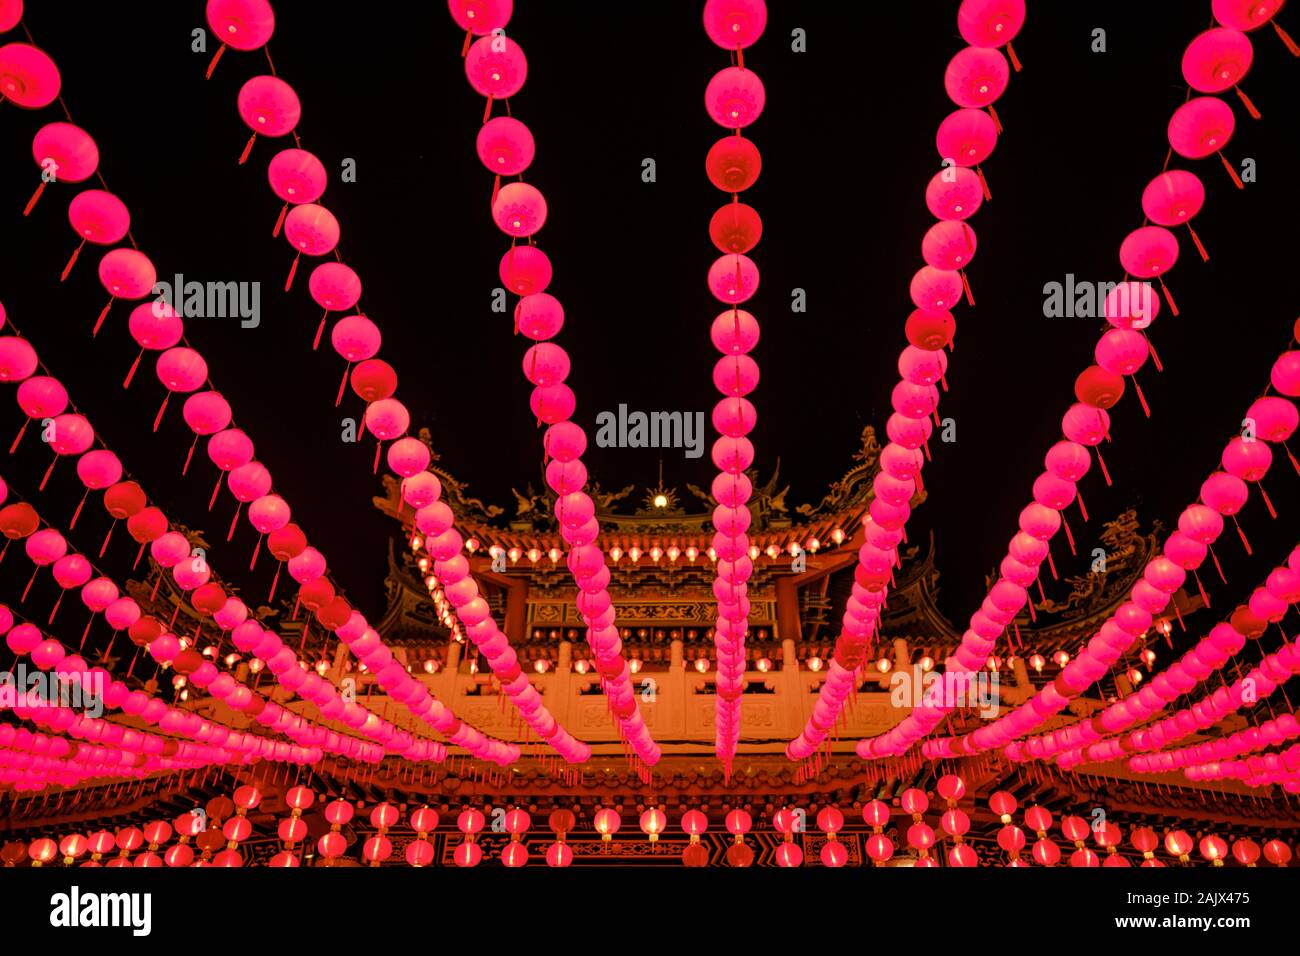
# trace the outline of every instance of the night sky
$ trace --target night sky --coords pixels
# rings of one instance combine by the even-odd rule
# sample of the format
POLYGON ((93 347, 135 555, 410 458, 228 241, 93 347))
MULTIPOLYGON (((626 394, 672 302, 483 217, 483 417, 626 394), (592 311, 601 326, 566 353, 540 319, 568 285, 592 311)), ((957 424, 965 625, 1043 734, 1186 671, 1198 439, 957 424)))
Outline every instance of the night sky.
MULTIPOLYGON (((1000 558, 1103 323, 1043 316, 1045 282, 1119 280, 1118 244, 1142 220, 1140 192, 1165 161, 1167 118, 1186 96, 1179 65, 1184 45, 1210 24, 1209 2, 1033 4, 1015 49, 1025 67, 996 106, 1006 130, 985 169, 993 198, 972 221, 980 246, 969 273, 978 307, 962 306, 941 414, 956 420, 957 442, 932 445, 927 501, 908 528, 913 541, 934 530, 944 612, 963 622, 983 595, 983 577, 1000 558), (1105 29, 1107 52, 1091 52, 1095 28, 1105 29)), ((747 306, 760 320, 757 465, 766 477, 779 459, 791 506, 818 499, 846 471, 867 423, 883 438, 921 236, 932 222, 922 197, 938 163, 933 131, 952 107, 941 84, 946 61, 961 48, 953 3, 773 2, 766 34, 744 57, 767 86, 766 112, 745 134, 762 149, 763 175, 744 198, 763 215, 760 290, 747 306), (807 312, 791 313, 792 289, 806 290, 807 312), (791 52, 793 29, 806 30, 807 52, 791 52)), ((131 207, 133 236, 166 277, 262 283, 262 324, 192 319, 186 330, 308 535, 356 604, 378 618, 390 522, 374 510, 373 442, 343 444, 341 418, 363 413, 355 395, 333 407, 344 362, 328 348, 309 350, 319 311, 308 295, 306 260, 290 293, 281 291, 293 255, 270 231, 281 205, 266 185, 266 163, 290 141, 258 142, 247 165, 235 162, 248 136, 234 104, 241 83, 268 68, 265 55, 229 51, 206 83, 207 54, 191 53, 191 29, 205 25, 200 1, 28 5, 31 34, 60 64, 66 108, 98 140, 107 185, 131 207)), ((526 343, 490 305, 507 239, 490 221, 491 179, 473 152, 484 103, 464 79, 460 34, 441 3, 373 5, 278 0, 270 56, 304 103, 299 135, 334 175, 322 201, 342 222, 341 254, 366 284, 361 304, 385 334, 382 352, 401 376, 397 394, 472 495, 513 508, 512 487, 540 486, 541 446, 520 365, 526 343), (357 182, 340 182, 340 163, 356 160, 357 182)), ((703 110, 704 85, 729 59, 702 31, 698 2, 520 0, 508 32, 528 54, 529 80, 509 105, 535 134, 538 156, 525 177, 546 194, 550 217, 537 239, 552 261, 581 425, 611 409, 709 411, 715 401, 709 324, 721 309, 706 288, 709 216, 726 199, 704 176, 704 154, 723 133, 703 110), (657 182, 642 182, 643 159, 655 159, 657 182)), ((1163 310, 1151 332, 1166 371, 1138 373, 1153 414, 1145 419, 1131 389, 1113 415, 1109 489, 1095 470, 1081 483, 1092 518, 1073 563, 1055 547, 1063 575, 1080 572, 1100 524, 1130 506, 1169 527, 1200 486, 1290 338, 1295 317, 1295 165, 1300 156, 1295 100, 1297 62, 1268 28, 1253 34, 1256 62, 1244 85, 1264 117, 1253 122, 1230 94, 1239 127, 1225 154, 1256 159, 1258 180, 1239 192, 1217 160, 1172 163, 1197 172, 1209 193, 1196 227, 1212 258, 1204 265, 1182 231, 1180 261, 1168 280, 1182 315, 1163 310)), ((164 393, 147 358, 129 392, 119 384, 137 352, 119 303, 96 340, 89 332, 105 300, 89 247, 65 284, 57 277, 76 243, 65 210, 79 186, 52 186, 28 220, 19 214, 38 180, 30 137, 59 111, 26 112, 1 105, 0 302, 128 469, 172 517, 209 533, 217 573, 263 595, 270 569, 245 573, 254 533, 247 525, 226 545, 232 498, 205 511, 216 470, 199 453, 186 480, 178 474, 191 436, 173 402, 157 435, 149 430, 164 393)), ((1249 561, 1233 539, 1219 549, 1238 601, 1292 546, 1299 479, 1281 455, 1265 483, 1281 515, 1272 523, 1255 495, 1242 518, 1257 552, 1249 561)), ((1 474, 63 529, 82 489, 68 462, 36 493, 48 456, 32 432, 1 474)), ((605 490, 656 483, 659 451, 590 448, 585 462, 605 490)), ((662 455, 666 484, 708 486, 715 467, 672 450, 662 455)), ((108 523, 96 497, 71 540, 92 555, 108 523)), ((24 418, 11 397, 0 403, 5 446, 24 418)), ((119 543, 109 565, 124 578, 135 550, 119 543)), ((1286 9, 1281 20, 1300 36, 1300 17, 1286 9)))

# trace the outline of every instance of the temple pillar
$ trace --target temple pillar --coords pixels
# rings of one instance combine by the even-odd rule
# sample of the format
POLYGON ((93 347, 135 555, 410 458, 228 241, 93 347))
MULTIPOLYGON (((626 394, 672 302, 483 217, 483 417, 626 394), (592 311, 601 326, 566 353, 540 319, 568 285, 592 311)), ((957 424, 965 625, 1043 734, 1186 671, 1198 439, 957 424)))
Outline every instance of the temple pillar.
POLYGON ((454 640, 449 640, 447 646, 445 666, 446 671, 453 673, 457 670, 461 659, 461 644, 454 640))
MULTIPOLYGON (((557 670, 567 670, 571 669, 572 661, 572 645, 570 641, 566 640, 559 641, 557 660, 557 670)), ((673 642, 678 645, 681 642, 673 642)))
POLYGON ((777 610, 777 629, 779 637, 795 641, 802 640, 799 612, 798 591, 794 576, 782 575, 775 578, 775 591, 777 610))
POLYGON ((906 639, 901 638, 897 638, 893 640, 894 660, 894 668, 897 670, 908 671, 911 667, 911 656, 909 647, 906 639))
POLYGON ((670 663, 671 667, 674 671, 682 669, 684 661, 683 643, 681 639, 675 639, 670 642, 670 663))
POLYGON ((1030 689, 1032 685, 1028 674, 1024 658, 1018 655, 1011 660, 1012 672, 1016 685, 1021 688, 1030 689))

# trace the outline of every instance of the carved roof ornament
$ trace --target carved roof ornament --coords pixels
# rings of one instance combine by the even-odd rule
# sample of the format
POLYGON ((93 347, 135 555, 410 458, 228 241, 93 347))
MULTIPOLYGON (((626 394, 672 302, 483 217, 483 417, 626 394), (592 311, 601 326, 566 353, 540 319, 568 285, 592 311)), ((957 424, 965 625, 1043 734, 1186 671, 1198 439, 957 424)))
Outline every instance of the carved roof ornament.
POLYGON ((860 447, 852 458, 857 463, 838 481, 832 484, 829 493, 816 505, 802 504, 795 509, 798 514, 810 519, 829 513, 837 512, 867 502, 872 492, 870 479, 874 476, 881 450, 873 426, 868 425, 863 428, 860 447))

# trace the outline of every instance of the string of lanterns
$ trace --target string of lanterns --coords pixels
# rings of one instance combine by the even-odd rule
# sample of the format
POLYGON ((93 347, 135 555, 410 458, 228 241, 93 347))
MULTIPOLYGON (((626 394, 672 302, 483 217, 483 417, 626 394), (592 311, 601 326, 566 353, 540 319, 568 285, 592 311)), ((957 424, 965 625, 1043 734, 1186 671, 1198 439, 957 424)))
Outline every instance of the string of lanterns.
POLYGON ((835 651, 812 713, 800 735, 788 744, 786 754, 791 760, 806 760, 817 752, 839 720, 848 699, 856 691, 862 666, 876 635, 895 567, 899 565, 897 545, 905 540, 911 499, 922 486, 921 471, 927 458, 932 416, 938 424, 939 383, 946 387, 947 359, 943 349, 952 345, 956 324, 951 311, 965 294, 968 305, 975 305, 964 271, 975 251, 975 234, 968 221, 990 195, 981 167, 996 145, 1000 124, 987 112, 1008 86, 1010 73, 997 47, 1009 45, 1024 24, 1025 10, 1022 0, 964 0, 958 12, 958 29, 970 45, 953 57, 945 74, 945 89, 958 108, 940 123, 935 142, 944 167, 926 186, 926 204, 938 221, 927 232, 921 245, 925 263, 911 279, 910 290, 915 309, 904 324, 909 345, 901 352, 898 364, 900 380, 891 393, 892 415, 885 426, 889 440, 880 453, 880 469, 872 480, 873 500, 863 522, 864 536, 835 651))
POLYGON ((760 117, 766 97, 760 78, 743 63, 743 51, 761 37, 768 16, 764 0, 707 0, 704 6, 704 29, 715 45, 732 52, 735 64, 716 73, 707 86, 704 105, 712 120, 731 133, 712 145, 705 164, 712 184, 732 197, 712 215, 708 233, 720 255, 709 269, 708 284, 713 296, 729 308, 714 320, 710 337, 722 356, 714 366, 713 380, 721 395, 711 418, 719 436, 712 448, 712 460, 720 470, 711 487, 718 504, 712 515, 715 532, 709 553, 716 556, 713 592, 718 604, 714 638, 718 661, 715 689, 715 750, 729 777, 740 735, 746 633, 751 615, 746 583, 754 569, 747 532, 752 516, 747 504, 754 490, 744 471, 752 464, 755 449, 747 436, 756 425, 756 409, 746 396, 757 386, 760 370, 749 354, 760 336, 759 323, 750 312, 739 309, 758 289, 758 269, 748 256, 761 237, 762 225, 758 211, 739 200, 739 193, 752 186, 762 165, 758 148, 740 132, 760 117))
POLYGON ((569 551, 566 562, 579 591, 576 601, 607 699, 621 736, 634 753, 643 777, 662 755, 646 725, 635 696, 608 589, 610 574, 603 551, 595 544, 601 530, 594 503, 585 490, 588 472, 581 459, 587 447, 587 433, 572 420, 577 401, 565 381, 570 369, 569 355, 552 340, 564 324, 564 311, 558 299, 546 292, 553 274, 549 257, 534 244, 534 236, 545 223, 548 208, 542 192, 521 177, 532 161, 536 149, 530 130, 512 115, 490 118, 494 103, 517 94, 527 77, 527 59, 518 44, 504 34, 513 7, 509 4, 483 5, 462 0, 451 0, 451 13, 457 24, 478 37, 464 52, 466 76, 472 88, 485 98, 484 119, 476 139, 477 156, 495 177, 491 203, 492 221, 512 240, 499 268, 505 287, 521 297, 515 309, 515 330, 535 342, 525 353, 522 372, 534 387, 529 405, 539 425, 546 424, 543 443, 546 482, 556 492, 555 514, 569 551), (501 186, 502 177, 515 179, 501 186))
MULTIPOLYGON (((1118 253, 1127 275, 1105 298, 1104 313, 1111 328, 1101 335, 1094 352, 1096 361, 1075 379, 1076 402, 1062 417, 1063 438, 1047 453, 1044 471, 1033 484, 1033 501, 1020 513, 1019 531, 1011 540, 999 575, 945 667, 978 672, 1007 627, 1026 604, 1034 614, 1028 589, 1039 577, 1039 567, 1045 559, 1056 577, 1049 542, 1063 526, 1073 554, 1075 541, 1063 513, 1076 499, 1086 519, 1076 485, 1092 465, 1088 449, 1093 447, 1108 485, 1112 482, 1099 448, 1111 436, 1108 410, 1122 398, 1128 376, 1147 416, 1151 413, 1134 375, 1150 354, 1158 370, 1162 367, 1144 331, 1159 313, 1159 301, 1150 291, 1149 280, 1157 281, 1174 316, 1179 313, 1163 277, 1178 259, 1178 240, 1165 225, 1144 225, 1127 235, 1118 253)), ((1107 671, 1110 663, 1133 642, 1114 634, 1111 646, 1086 648, 1051 689, 1035 695, 1036 711, 1025 705, 976 732, 963 742, 964 752, 985 748, 1032 730, 1107 671)), ((1185 223, 1204 259, 1209 257, 1189 224, 1204 202, 1204 188, 1194 173, 1168 170, 1168 158, 1163 172, 1149 184, 1142 198, 1147 220, 1170 225, 1185 223)), ((1222 148, 1231 132, 1232 110, 1216 97, 1191 98, 1173 116, 1168 131, 1171 150, 1191 159, 1209 154, 1188 147, 1191 138, 1222 148), (1227 119, 1205 119, 1205 111, 1226 112, 1227 119)), ((865 758, 900 754, 934 730, 952 707, 928 701, 883 735, 859 742, 856 752, 865 758)), ((1160 585, 1178 579, 1204 559, 1192 534, 1180 566, 1171 558, 1156 559, 1151 580, 1142 581, 1150 605, 1162 608, 1160 585)), ((1221 33, 1218 40, 1193 42, 1184 58, 1184 73, 1190 89, 1208 82, 1204 67, 1206 52, 1223 42, 1221 33)), ((1252 474, 1257 451, 1239 442, 1231 458, 1236 468, 1252 474)), ((1233 43, 1250 42, 1241 34, 1233 43)))

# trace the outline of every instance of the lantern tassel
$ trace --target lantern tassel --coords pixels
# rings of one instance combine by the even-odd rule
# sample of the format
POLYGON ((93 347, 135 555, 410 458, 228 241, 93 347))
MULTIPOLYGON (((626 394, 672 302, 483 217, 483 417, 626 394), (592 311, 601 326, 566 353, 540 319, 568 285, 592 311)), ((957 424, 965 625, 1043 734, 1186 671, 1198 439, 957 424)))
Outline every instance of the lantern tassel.
POLYGON ((138 354, 130 368, 127 375, 124 380, 122 387, 125 389, 129 388, 139 367, 144 353, 143 348, 138 354))
POLYGON ((250 154, 257 137, 256 131, 254 131, 240 155, 237 164, 242 165, 246 163, 250 154))
POLYGON ((102 558, 105 553, 113 532, 117 524, 118 519, 114 518, 107 532, 97 555, 102 558))
POLYGON ((1176 317, 1179 315, 1179 311, 1171 294, 1164 282, 1162 277, 1157 277, 1161 288, 1162 293, 1171 311, 1172 315, 1176 317))
POLYGON ((208 509, 210 511, 214 508, 216 499, 221 488, 223 473, 219 473, 210 498, 208 509))
POLYGON ((1003 127, 997 114, 997 113, 992 104, 987 107, 987 112, 994 123, 996 132, 1000 135, 1004 132, 1003 127))
POLYGON ((335 407, 339 407, 343 396, 348 379, 351 364, 350 361, 346 364, 338 392, 336 396, 335 407))
POLYGON ((501 183, 501 177, 498 173, 494 178, 494 183, 490 203, 490 207, 495 206, 495 204, 499 194, 501 183))
POLYGON ((1007 42, 1006 46, 1008 57, 1012 65, 1015 72, 1020 72, 1022 69, 1022 65, 1015 52, 1011 42, 1007 42))
POLYGON ((1085 523, 1089 521, 1088 513, 1083 499, 1081 493, 1076 489, 1076 499, 1078 503, 1082 519, 1085 523))
POLYGON ((85 244, 85 239, 83 239, 76 248, 62 271, 60 277, 61 282, 66 281, 69 274, 79 257, 81 251, 85 244))
POLYGON ((208 67, 205 74, 205 79, 210 79, 227 48, 226 44, 222 43, 217 50, 208 67))
POLYGON ((1094 449, 1097 455, 1098 461, 1102 471, 1104 479, 1108 487, 1113 485, 1112 479, 1100 450, 1099 445, 1094 449))
POLYGON ((1060 580, 1049 548, 1047 555, 1047 559, 1050 571, 1054 580, 1060 580))
POLYGON ((169 403, 171 392, 170 389, 166 394, 153 423, 153 432, 157 432, 169 403))
POLYGON ((25 419, 9 449, 9 453, 11 456, 15 452, 23 437, 31 419, 25 419))
POLYGON ((1226 584, 1226 577, 1223 572, 1220 562, 1212 546, 1207 546, 1210 554, 1214 562, 1216 570, 1221 580, 1221 582, 1226 584))
POLYGON ((253 551, 248 570, 253 571, 260 553, 260 548, 264 537, 264 533, 260 533, 253 551))
POLYGON ((43 491, 52 473, 53 469, 60 457, 56 454, 48 467, 39 485, 39 490, 43 491))
POLYGON ((491 117, 491 113, 493 102, 493 97, 487 96, 485 104, 485 108, 482 123, 485 125, 491 117))
POLYGON ((34 570, 21 596, 20 603, 25 602, 28 596, 30 590, 35 580, 37 573, 39 572, 40 566, 38 565, 34 570))
POLYGON ((1286 451, 1289 459, 1298 475, 1300 475, 1300 463, 1285 442, 1280 443, 1286 451))
POLYGON ((1220 150, 1218 154, 1224 167, 1227 171, 1238 189, 1244 189, 1244 184, 1233 166, 1220 150))
POLYGON ((69 523, 69 530, 75 529, 76 524, 82 512, 85 503, 88 497, 90 489, 87 488, 80 500, 69 523))
POLYGON ((1209 258, 1208 254, 1200 239, 1190 222, 1186 223, 1190 235, 1203 261, 1208 262, 1209 258))
POLYGON ((79 651, 84 648, 89 632, 94 621, 97 612, 92 612, 83 631, 83 634, 79 646, 79 651))
POLYGON ((968 305, 974 307, 975 303, 970 285, 967 278, 965 271, 960 269, 960 274, 966 298, 968 305))
POLYGON ((115 300, 115 296, 111 296, 108 303, 101 312, 92 330, 92 337, 96 337, 105 320, 115 300))
POLYGON ((1261 119, 1261 114, 1247 95, 1239 86, 1234 86, 1235 91, 1251 118, 1257 120, 1261 119))
POLYGON ((235 532, 237 526, 237 522, 241 512, 243 502, 241 500, 237 500, 237 506, 228 531, 227 541, 231 541, 235 532))
POLYGON ((280 562, 277 566, 273 579, 268 597, 268 604, 273 600, 283 562, 280 562))
POLYGON ((182 476, 186 475, 192 459, 199 437, 197 432, 189 448, 182 470, 182 476))
POLYGON ((467 30, 466 33, 461 53, 462 58, 466 57, 471 44, 473 35, 471 31, 467 30))
POLYGON ((976 166, 975 168, 983 191, 985 200, 991 201, 991 194, 985 177, 980 166, 976 166))
POLYGON ((284 203, 273 228, 272 237, 275 238, 279 235, 286 217, 289 206, 288 202, 284 203))
POLYGON ((312 347, 313 351, 318 350, 329 313, 329 309, 326 309, 317 327, 313 341, 312 347))
POLYGON ((1150 408, 1139 383, 1135 375, 1131 376, 1137 396, 1146 417, 1150 419, 1151 415, 1150 408))
POLYGON ((296 253, 284 287, 285 292, 290 291, 295 277, 301 254, 301 252, 296 253))
POLYGON ((382 440, 377 442, 372 471, 373 473, 377 474, 379 464, 382 450, 382 440))
POLYGON ((1293 56, 1300 57, 1300 47, 1284 29, 1273 19, 1272 25, 1276 33, 1293 56))
POLYGON ((1077 552, 1073 534, 1068 522, 1062 513, 1061 517, 1062 525, 1065 531, 1067 540, 1072 556, 1077 556, 1077 552))
POLYGON ((1192 571, 1199 593, 1206 608, 1210 608, 1211 604, 1207 593, 1195 568, 1193 568, 1192 571))
POLYGON ((40 198, 47 184, 43 178, 38 185, 34 193, 25 206, 23 212, 24 217, 29 216, 34 207, 40 198))
POLYGON ((47 625, 52 624, 58 611, 66 591, 61 589, 60 593, 53 606, 47 621, 47 625))
POLYGON ((1271 518, 1276 519, 1278 516, 1273 504, 1266 490, 1260 481, 1255 482, 1260 491, 1262 498, 1266 505, 1270 514, 1271 518))

